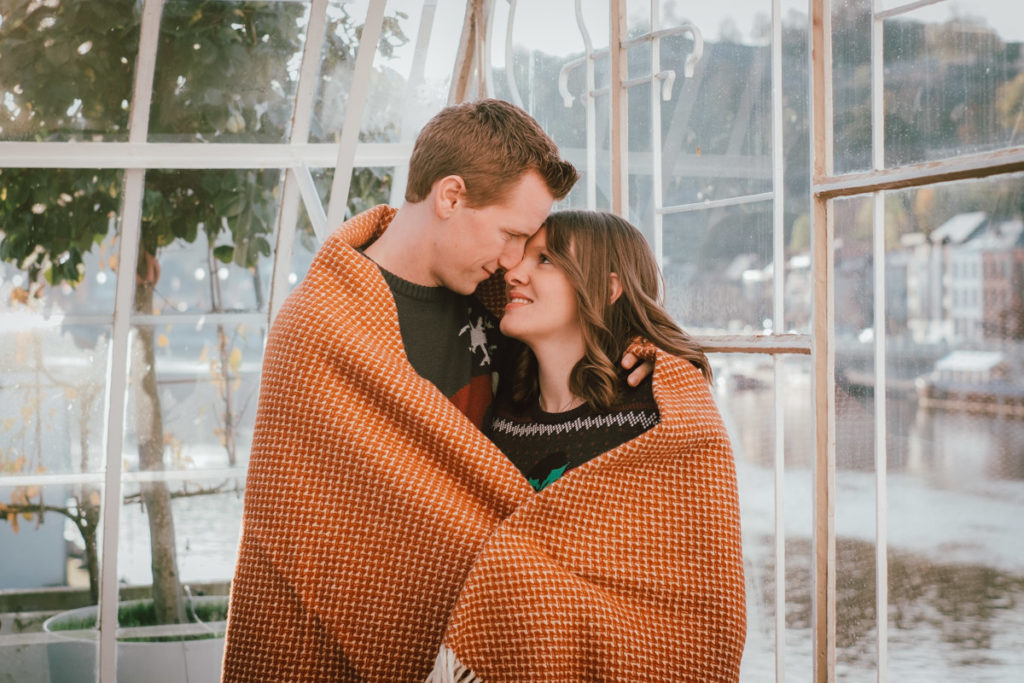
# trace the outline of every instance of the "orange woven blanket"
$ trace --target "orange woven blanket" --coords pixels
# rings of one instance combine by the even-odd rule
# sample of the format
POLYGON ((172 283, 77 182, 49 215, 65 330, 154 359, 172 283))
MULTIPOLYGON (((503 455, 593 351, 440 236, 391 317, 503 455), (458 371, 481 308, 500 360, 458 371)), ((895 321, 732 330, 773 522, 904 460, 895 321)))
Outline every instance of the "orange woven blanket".
POLYGON ((744 595, 735 475, 728 439, 705 382, 691 364, 659 353, 653 387, 663 421, 648 433, 568 473, 538 495, 515 468, 432 384, 417 375, 405 359, 393 298, 376 266, 347 245, 366 242, 389 222, 394 210, 379 206, 350 220, 324 244, 304 280, 281 309, 268 340, 246 491, 243 535, 233 587, 223 674, 225 681, 424 681, 443 642, 484 681, 657 680, 727 681, 737 679, 744 638, 744 595))

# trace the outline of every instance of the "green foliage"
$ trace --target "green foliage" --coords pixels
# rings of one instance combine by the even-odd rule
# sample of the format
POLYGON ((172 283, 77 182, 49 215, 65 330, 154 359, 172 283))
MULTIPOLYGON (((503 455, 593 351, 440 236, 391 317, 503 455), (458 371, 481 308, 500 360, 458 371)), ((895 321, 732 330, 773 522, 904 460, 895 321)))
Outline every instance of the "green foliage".
POLYGON ((111 219, 117 210, 120 190, 120 172, 106 170, 49 169, 0 169, 0 259, 17 264, 35 283, 42 277, 51 285, 66 281, 76 285, 83 276, 82 256, 104 240, 108 233, 111 219))
MULTIPOLYGON (((289 133, 298 61, 303 47, 305 7, 301 3, 170 0, 165 6, 161 23, 149 129, 150 139, 185 141, 284 142, 289 133)), ((0 106, 0 138, 26 140, 127 139, 128 110, 141 22, 136 0, 38 2, 27 0, 0 0, 0 95, 10 106, 0 106)), ((82 255, 104 240, 121 201, 121 172, 115 171, 44 169, 5 169, 0 192, 0 256, 26 272, 34 285, 77 284, 83 277, 82 255)), ((280 172, 275 170, 149 171, 146 178, 139 263, 143 275, 148 259, 178 239, 190 243, 203 233, 215 260, 251 269, 271 254, 278 209, 280 172)), ((339 77, 339 64, 354 64, 359 28, 343 6, 330 9, 323 68, 323 85, 339 77)), ((390 174, 376 169, 359 169, 354 176, 351 211, 356 212, 385 199, 390 174)), ((401 13, 386 18, 380 49, 385 57, 407 40, 400 26, 401 13)), ((326 101, 318 106, 338 108, 336 102, 326 101)))
POLYGON ((127 138, 128 104, 131 98, 132 77, 139 38, 139 18, 134 0, 105 0, 101 2, 39 2, 35 0, 0 0, 0 15, 4 20, 0 28, 0 96, 10 99, 13 107, 0 107, 0 135, 5 139, 40 140, 92 139, 95 135, 107 139, 127 138))
POLYGON ((279 142, 286 138, 295 84, 289 62, 301 53, 303 39, 302 18, 305 9, 301 3, 235 3, 173 0, 165 5, 159 41, 150 126, 150 137, 174 140, 210 140, 256 142, 262 141, 279 142))

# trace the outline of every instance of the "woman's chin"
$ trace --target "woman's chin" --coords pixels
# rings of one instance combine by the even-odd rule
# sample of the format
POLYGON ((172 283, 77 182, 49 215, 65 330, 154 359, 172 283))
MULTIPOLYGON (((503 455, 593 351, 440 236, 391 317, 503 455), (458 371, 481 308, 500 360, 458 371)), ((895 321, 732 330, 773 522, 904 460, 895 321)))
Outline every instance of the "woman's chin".
POLYGON ((527 339, 524 339, 524 331, 520 329, 517 325, 508 321, 508 313, 500 322, 499 328, 503 335, 510 338, 527 343, 527 339))

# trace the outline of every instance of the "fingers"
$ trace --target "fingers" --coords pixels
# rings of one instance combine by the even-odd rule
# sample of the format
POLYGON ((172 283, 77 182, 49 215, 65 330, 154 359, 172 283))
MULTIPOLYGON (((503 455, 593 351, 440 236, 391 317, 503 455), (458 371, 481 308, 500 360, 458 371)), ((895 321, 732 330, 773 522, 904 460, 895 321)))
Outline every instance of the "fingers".
POLYGON ((631 352, 627 351, 622 357, 621 364, 624 369, 631 369, 635 367, 640 360, 638 356, 631 352))

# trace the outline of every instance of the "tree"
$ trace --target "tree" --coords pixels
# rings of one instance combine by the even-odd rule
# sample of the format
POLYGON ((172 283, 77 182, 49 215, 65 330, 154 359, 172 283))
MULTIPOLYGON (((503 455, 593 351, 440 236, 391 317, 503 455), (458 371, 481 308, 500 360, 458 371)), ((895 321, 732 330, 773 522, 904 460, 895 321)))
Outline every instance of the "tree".
MULTIPOLYGON (((287 138, 297 71, 292 63, 302 51, 304 7, 297 3, 167 1, 160 29, 149 132, 150 140, 284 142, 287 138)), ((111 0, 101 3, 84 0, 0 0, 0 134, 8 140, 126 140, 133 71, 139 38, 139 4, 134 0, 111 0)), ((147 316, 161 309, 161 253, 172 244, 204 244, 211 287, 208 312, 227 311, 215 270, 229 263, 250 273, 253 287, 249 310, 265 310, 266 301, 261 268, 271 254, 279 191, 278 170, 150 171, 146 177, 140 244, 135 271, 133 311, 147 316)), ((26 303, 44 296, 48 287, 77 286, 87 274, 83 257, 107 239, 121 200, 120 172, 52 169, 0 170, 0 258, 23 270, 28 280, 13 295, 26 303)), ((150 325, 135 325, 131 350, 134 424, 141 470, 163 470, 167 440, 156 374, 159 336, 150 325)), ((160 621, 171 623, 183 619, 174 537, 171 498, 188 493, 170 491, 164 480, 142 484, 140 496, 148 515, 151 539, 154 601, 160 621)), ((231 390, 236 362, 227 329, 219 328, 214 375, 223 404, 222 433, 229 462, 234 463, 236 408, 231 390)), ((93 560, 98 497, 85 492, 70 506, 52 506, 28 497, 5 509, 8 521, 49 510, 76 520, 93 560)), ((354 61, 354 40, 361 30, 343 8, 332 9, 327 28, 331 49, 321 76, 323 84, 340 79, 354 61)), ((365 191, 354 203, 360 205, 386 199, 390 177, 362 168, 355 186, 365 191)), ((387 19, 381 44, 385 54, 405 40, 396 15, 387 19)))

